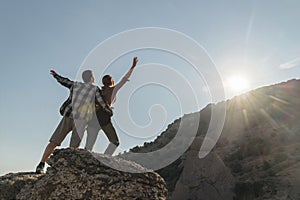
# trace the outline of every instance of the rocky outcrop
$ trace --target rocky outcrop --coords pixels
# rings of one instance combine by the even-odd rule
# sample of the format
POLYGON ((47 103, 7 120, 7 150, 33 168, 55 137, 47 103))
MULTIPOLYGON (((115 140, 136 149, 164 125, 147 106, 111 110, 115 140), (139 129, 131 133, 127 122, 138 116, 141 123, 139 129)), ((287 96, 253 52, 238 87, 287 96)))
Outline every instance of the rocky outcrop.
POLYGON ((233 199, 234 193, 233 194, 234 184, 234 178, 231 174, 230 171, 224 164, 217 154, 211 153, 203 159, 199 159, 199 152, 191 150, 186 154, 187 156, 186 160, 183 162, 184 168, 178 181, 177 182, 175 189, 172 195, 172 199, 177 200, 189 199, 192 200, 208 200, 206 199, 222 200, 226 199, 227 200, 233 199))
POLYGON ((40 177, 44 175, 39 175, 33 172, 24 172, 20 173, 10 173, 6 175, 0 177, 0 200, 16 199, 16 195, 20 192, 21 189, 25 187, 25 185, 32 184, 34 184, 39 178, 40 177))
POLYGON ((101 154, 94 154, 82 149, 73 150, 71 149, 63 149, 55 151, 53 156, 49 160, 50 167, 45 175, 37 175, 27 174, 20 176, 23 174, 12 174, 2 177, 1 181, 9 182, 10 176, 14 182, 14 191, 7 192, 6 197, 10 195, 11 199, 34 199, 166 199, 167 193, 165 182, 157 173, 145 170, 143 167, 135 163, 119 158, 101 154), (23 179, 22 185, 17 186, 16 180, 23 179), (115 168, 123 169, 123 171, 116 170, 115 168), (142 173, 130 173, 133 171, 142 173))

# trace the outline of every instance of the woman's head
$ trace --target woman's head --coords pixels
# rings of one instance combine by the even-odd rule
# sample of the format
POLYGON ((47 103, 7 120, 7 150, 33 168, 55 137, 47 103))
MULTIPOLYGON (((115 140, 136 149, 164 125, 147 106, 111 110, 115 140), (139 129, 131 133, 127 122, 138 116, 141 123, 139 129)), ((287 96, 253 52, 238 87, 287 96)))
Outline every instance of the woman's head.
POLYGON ((111 87, 114 86, 114 78, 113 80, 112 76, 108 75, 104 75, 106 76, 103 76, 102 81, 103 85, 107 87, 111 87))

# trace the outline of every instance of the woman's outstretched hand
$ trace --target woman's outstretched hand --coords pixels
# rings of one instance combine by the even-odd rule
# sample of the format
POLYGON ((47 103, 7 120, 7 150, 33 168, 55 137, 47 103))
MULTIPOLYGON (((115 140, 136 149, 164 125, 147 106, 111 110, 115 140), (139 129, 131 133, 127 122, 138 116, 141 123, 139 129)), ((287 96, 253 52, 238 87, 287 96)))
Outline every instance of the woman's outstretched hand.
POLYGON ((133 58, 133 63, 131 68, 134 68, 136 65, 138 61, 138 58, 136 57, 133 58))
POLYGON ((139 58, 135 57, 134 56, 132 66, 131 67, 128 72, 127 72, 123 78, 124 80, 128 81, 128 80, 132 73, 138 61, 138 59, 139 58))
POLYGON ((54 70, 50 70, 50 74, 53 76, 57 75, 57 74, 54 70))

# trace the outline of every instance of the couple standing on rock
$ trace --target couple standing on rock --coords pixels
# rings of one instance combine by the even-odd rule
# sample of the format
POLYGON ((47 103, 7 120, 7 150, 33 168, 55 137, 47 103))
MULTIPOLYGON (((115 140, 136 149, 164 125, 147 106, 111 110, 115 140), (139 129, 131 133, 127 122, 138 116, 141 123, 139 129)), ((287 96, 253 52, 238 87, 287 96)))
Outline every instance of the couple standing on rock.
POLYGON ((60 109, 60 112, 63 117, 60 122, 49 141, 49 143, 45 149, 41 160, 36 169, 36 173, 44 173, 45 162, 57 146, 60 146, 65 137, 72 131, 72 134, 70 144, 70 148, 78 148, 84 133, 87 129, 87 136, 85 149, 92 151, 94 145, 99 131, 102 129, 108 138, 110 143, 105 152, 105 154, 113 154, 119 144, 119 140, 115 130, 111 122, 112 110, 112 105, 115 101, 118 90, 127 82, 133 71, 138 61, 137 57, 134 57, 132 66, 119 83, 115 85, 113 78, 109 75, 105 75, 102 79, 103 86, 100 88, 97 86, 93 85, 94 81, 94 76, 92 70, 85 70, 82 74, 83 83, 73 81, 59 75, 52 69, 49 73, 62 85, 66 87, 70 90, 70 94, 67 100, 63 104, 60 109))

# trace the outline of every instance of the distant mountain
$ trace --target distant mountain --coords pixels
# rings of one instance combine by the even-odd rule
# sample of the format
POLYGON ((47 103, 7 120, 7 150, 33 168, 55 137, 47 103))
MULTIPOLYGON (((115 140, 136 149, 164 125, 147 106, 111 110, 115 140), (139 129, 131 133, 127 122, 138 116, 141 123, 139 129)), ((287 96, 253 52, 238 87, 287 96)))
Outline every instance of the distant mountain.
MULTIPOLYGON (((176 199, 236 199, 240 200, 247 199, 300 199, 300 84, 300 80, 293 80, 260 88, 235 97, 230 100, 216 104, 210 104, 200 111, 200 122, 196 120, 197 113, 186 115, 170 124, 166 130, 152 142, 146 143, 141 147, 135 147, 129 152, 150 152, 161 148, 170 142, 177 132, 180 122, 187 121, 191 124, 200 123, 197 134, 188 150, 178 159, 168 166, 157 171, 166 181, 169 192, 169 198, 176 199), (226 116, 224 128, 216 146, 210 154, 203 159, 198 159, 198 153, 210 121, 212 108, 217 108, 226 103, 226 116)), ((185 132, 189 131, 188 125, 185 132)))

